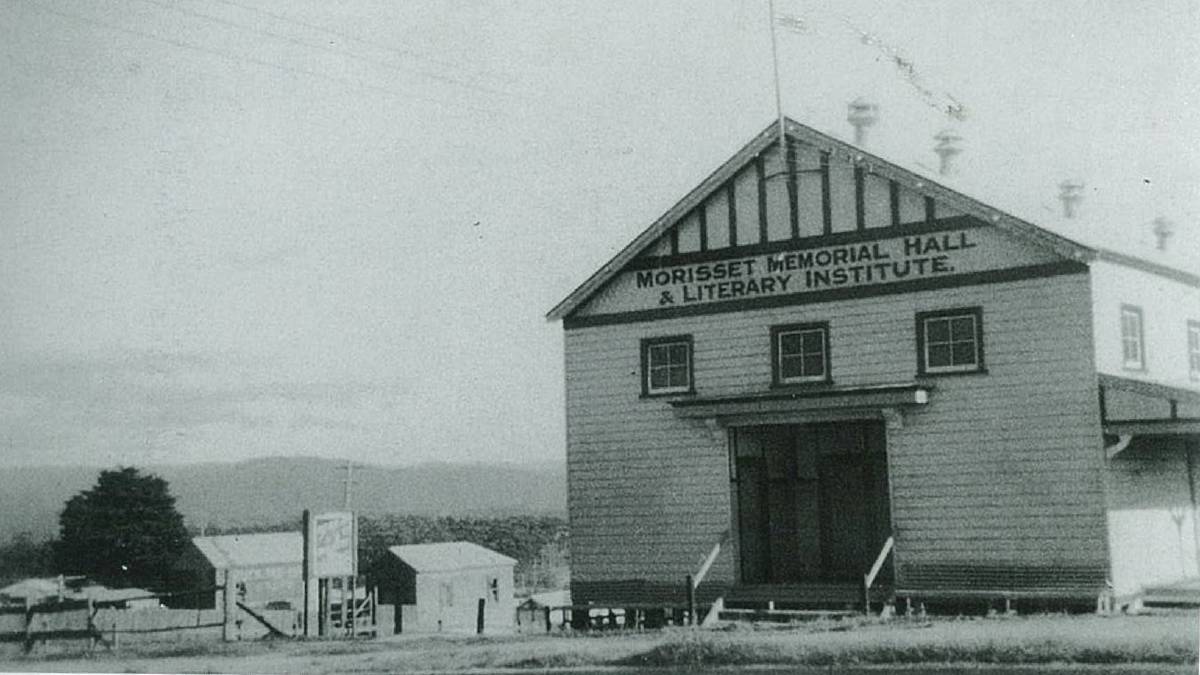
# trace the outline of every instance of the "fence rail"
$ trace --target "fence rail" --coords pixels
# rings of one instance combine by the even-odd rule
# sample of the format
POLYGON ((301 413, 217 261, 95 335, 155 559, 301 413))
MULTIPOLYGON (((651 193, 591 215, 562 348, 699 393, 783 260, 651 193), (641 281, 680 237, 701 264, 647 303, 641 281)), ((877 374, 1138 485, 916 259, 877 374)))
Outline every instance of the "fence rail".
POLYGON ((127 603, 141 600, 191 596, 224 591, 224 585, 182 591, 142 595, 102 600, 87 599, 69 599, 37 603, 28 602, 23 606, 0 606, 0 645, 21 644, 24 652, 29 653, 39 644, 86 641, 89 649, 101 644, 109 649, 115 649, 118 635, 130 635, 175 632, 228 626, 231 618, 222 610, 173 609, 158 608, 124 609, 127 603))

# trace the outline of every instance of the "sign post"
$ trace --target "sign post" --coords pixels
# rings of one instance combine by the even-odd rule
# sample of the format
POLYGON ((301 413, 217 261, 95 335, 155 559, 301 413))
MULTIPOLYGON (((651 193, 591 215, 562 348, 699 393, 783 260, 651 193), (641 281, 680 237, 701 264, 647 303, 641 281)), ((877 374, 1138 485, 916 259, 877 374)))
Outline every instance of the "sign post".
POLYGON ((303 518, 304 536, 304 554, 303 571, 305 590, 304 633, 306 637, 322 636, 330 634, 330 624, 332 595, 329 591, 329 579, 341 577, 342 623, 345 628, 346 605, 345 600, 346 580, 354 578, 357 573, 357 522, 355 513, 348 511, 313 514, 305 509, 303 518), (320 623, 319 617, 327 619, 320 623))

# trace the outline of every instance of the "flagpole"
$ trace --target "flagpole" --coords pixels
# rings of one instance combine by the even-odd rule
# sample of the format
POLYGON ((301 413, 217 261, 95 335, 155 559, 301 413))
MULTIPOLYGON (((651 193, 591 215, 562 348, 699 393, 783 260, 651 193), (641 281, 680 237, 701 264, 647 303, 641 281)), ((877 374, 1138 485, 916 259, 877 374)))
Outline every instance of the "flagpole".
POLYGON ((775 0, 768 0, 769 10, 769 25, 771 40, 775 101, 778 120, 781 156, 786 155, 786 139, 783 110, 781 100, 777 39, 776 32, 775 0))

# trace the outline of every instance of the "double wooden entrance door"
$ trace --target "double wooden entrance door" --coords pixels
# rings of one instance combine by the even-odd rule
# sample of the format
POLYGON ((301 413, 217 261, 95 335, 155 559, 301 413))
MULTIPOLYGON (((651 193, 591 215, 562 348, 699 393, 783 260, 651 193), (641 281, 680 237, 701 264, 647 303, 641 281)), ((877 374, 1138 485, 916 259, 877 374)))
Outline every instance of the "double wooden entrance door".
POLYGON ((741 583, 748 584, 785 584, 812 581, 860 581, 891 531, 885 434, 882 422, 869 420, 845 422, 734 428, 731 467, 738 536, 741 583))

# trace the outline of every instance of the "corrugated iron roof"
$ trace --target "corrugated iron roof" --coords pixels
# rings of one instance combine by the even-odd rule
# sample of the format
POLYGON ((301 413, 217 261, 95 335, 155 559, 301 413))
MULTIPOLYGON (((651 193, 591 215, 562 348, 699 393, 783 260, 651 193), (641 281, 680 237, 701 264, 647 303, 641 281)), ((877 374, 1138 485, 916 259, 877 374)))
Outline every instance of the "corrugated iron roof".
POLYGON ((463 541, 394 546, 387 550, 418 572, 448 571, 473 568, 515 565, 516 560, 471 542, 463 541))
POLYGON ((215 568, 244 567, 292 563, 299 564, 303 562, 303 538, 300 532, 277 532, 196 537, 193 542, 197 548, 215 568))

